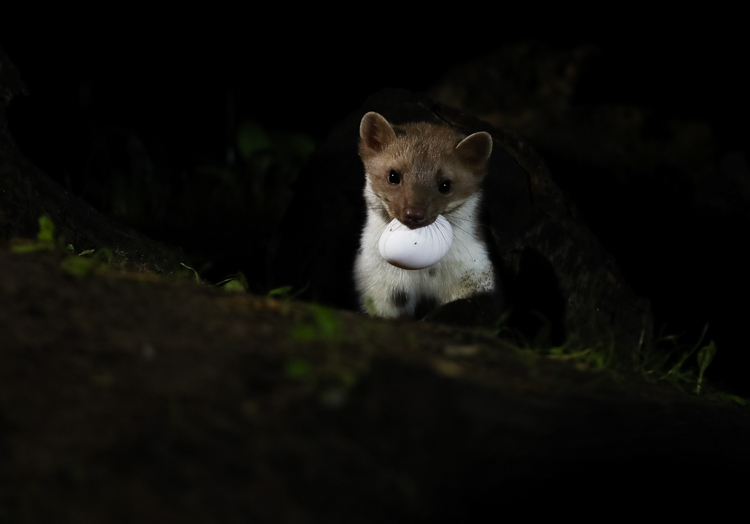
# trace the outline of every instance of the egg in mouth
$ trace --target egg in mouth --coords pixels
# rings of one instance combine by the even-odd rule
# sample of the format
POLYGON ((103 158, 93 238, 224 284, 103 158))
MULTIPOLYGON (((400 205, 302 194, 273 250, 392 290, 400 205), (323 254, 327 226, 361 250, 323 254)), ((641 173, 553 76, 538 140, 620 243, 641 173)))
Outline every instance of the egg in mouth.
POLYGON ((427 226, 415 229, 410 229, 396 218, 391 221, 381 235, 379 242, 379 251, 382 257, 389 263, 400 268, 410 270, 424 269, 437 263, 446 255, 451 245, 453 237, 452 225, 440 214, 433 223, 427 226))

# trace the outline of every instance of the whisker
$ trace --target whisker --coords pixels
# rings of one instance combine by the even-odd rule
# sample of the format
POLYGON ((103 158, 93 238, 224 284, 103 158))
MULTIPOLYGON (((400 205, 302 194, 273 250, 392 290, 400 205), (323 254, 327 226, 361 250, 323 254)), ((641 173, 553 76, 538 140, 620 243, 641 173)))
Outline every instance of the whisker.
MULTIPOLYGON (((449 222, 454 229, 460 231, 466 235, 466 237, 475 237, 476 221, 470 216, 464 213, 462 208, 461 207, 443 215, 449 222)), ((463 240, 461 235, 454 235, 454 241, 460 246, 459 249, 464 252, 468 253, 471 251, 463 240)), ((473 214, 477 214, 475 210, 473 214)))

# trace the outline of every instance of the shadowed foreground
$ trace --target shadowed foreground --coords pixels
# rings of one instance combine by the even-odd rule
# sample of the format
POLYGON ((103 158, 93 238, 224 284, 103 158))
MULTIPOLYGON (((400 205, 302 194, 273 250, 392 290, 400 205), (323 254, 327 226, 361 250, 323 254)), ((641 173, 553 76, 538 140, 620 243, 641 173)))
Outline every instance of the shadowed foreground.
POLYGON ((618 500, 617 508, 644 506, 657 502, 669 507, 693 492, 704 497, 715 488, 724 490, 721 499, 704 498, 706 504, 731 502, 730 487, 741 487, 749 465, 750 414, 739 406, 711 402, 664 387, 617 380, 603 372, 577 370, 573 363, 548 360, 516 349, 489 335, 430 324, 375 321, 357 314, 221 291, 186 280, 110 270, 81 278, 72 276, 53 253, 18 255, 1 248, 0 259, 0 522, 474 522, 480 514, 504 515, 509 508, 557 512, 563 507, 550 502, 559 496, 583 511, 591 501, 618 500))

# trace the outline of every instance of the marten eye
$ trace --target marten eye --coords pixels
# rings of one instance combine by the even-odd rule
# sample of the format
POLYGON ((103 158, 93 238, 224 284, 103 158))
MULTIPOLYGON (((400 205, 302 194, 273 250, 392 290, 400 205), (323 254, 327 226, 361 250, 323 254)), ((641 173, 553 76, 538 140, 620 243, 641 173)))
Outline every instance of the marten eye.
POLYGON ((450 192, 451 188, 451 181, 449 180, 444 180, 439 184, 438 189, 441 194, 447 194, 450 192))
POLYGON ((391 169, 388 178, 389 183, 396 185, 400 183, 400 174, 395 171, 395 170, 391 169))

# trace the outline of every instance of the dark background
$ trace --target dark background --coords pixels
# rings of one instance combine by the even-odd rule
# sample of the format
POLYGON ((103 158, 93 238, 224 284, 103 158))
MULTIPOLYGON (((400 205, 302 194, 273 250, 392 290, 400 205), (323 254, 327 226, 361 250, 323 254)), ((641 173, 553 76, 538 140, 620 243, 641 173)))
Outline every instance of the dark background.
MULTIPOLYGON (((127 162, 116 137, 136 137, 148 153, 139 156, 155 166, 155 173, 174 191, 197 164, 224 165, 234 145, 238 125, 253 120, 270 133, 304 133, 319 143, 334 124, 358 107, 367 96, 387 86, 426 91, 452 67, 504 45, 533 38, 558 48, 593 42, 602 52, 595 69, 583 79, 575 98, 590 103, 622 103, 654 108, 665 115, 710 121, 716 138, 716 163, 734 151, 748 154, 746 57, 747 41, 732 12, 718 17, 672 13, 664 20, 655 20, 650 13, 551 13, 535 8, 525 13, 452 13, 424 14, 411 21, 387 12, 377 21, 364 16, 341 18, 325 13, 223 13, 186 22, 175 17, 145 26, 143 12, 133 20, 115 13, 84 23, 61 20, 54 29, 28 22, 0 28, 0 44, 21 73, 30 93, 13 101, 8 113, 11 129, 24 153, 51 177, 107 212, 92 189, 92 176, 106 183, 106 165, 118 170, 127 162), (93 153, 104 136, 109 148, 104 162, 93 153)), ((636 291, 653 299, 657 332, 685 335, 687 342, 696 341, 706 322, 720 349, 709 375, 739 394, 750 394, 745 378, 747 303, 750 286, 743 246, 747 244, 746 224, 723 219, 691 226, 680 232, 680 221, 668 198, 638 200, 631 192, 610 207, 610 216, 583 216, 609 249, 615 254, 636 291), (608 236, 605 224, 628 220, 623 211, 648 215, 654 227, 642 224, 624 239, 608 236), (660 216, 670 224, 669 230, 659 226, 660 216)), ((149 227, 148 214, 133 226, 159 239, 182 245, 189 252, 198 250, 200 239, 212 235, 224 246, 228 238, 216 232, 165 226, 149 227)), ((205 275, 216 280, 226 271, 254 271, 239 258, 218 261, 205 275)), ((252 242, 239 224, 232 233, 237 243, 252 242)), ((579 199, 618 197, 578 194, 579 199)))

